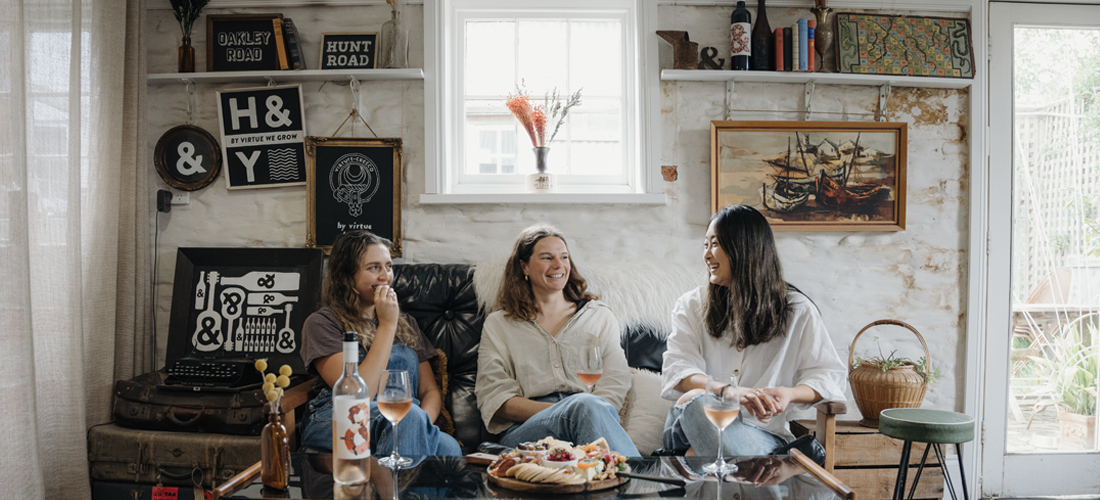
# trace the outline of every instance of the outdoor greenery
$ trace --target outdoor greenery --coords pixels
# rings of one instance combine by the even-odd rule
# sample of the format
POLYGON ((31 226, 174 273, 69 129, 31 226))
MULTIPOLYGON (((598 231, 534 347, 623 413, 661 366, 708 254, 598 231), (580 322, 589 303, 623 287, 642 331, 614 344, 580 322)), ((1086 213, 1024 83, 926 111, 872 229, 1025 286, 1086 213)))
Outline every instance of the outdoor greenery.
POLYGON ((1071 325, 1064 334, 1054 336, 1047 357, 1030 356, 1042 381, 1041 390, 1053 392, 1059 400, 1059 407, 1066 411, 1083 415, 1094 415, 1096 411, 1098 379, 1100 364, 1100 346, 1097 342, 1100 338, 1097 333, 1097 316, 1085 316, 1089 321, 1078 321, 1071 325), (1082 334, 1082 330, 1087 330, 1087 337, 1082 334))

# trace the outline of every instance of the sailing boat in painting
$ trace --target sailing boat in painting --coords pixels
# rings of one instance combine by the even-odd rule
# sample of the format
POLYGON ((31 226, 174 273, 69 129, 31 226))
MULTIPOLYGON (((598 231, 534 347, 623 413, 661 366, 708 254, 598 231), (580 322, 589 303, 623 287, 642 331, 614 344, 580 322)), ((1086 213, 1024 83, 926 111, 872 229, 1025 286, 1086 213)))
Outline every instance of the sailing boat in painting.
POLYGON ((788 136, 787 151, 760 158, 768 165, 778 170, 768 175, 770 182, 762 183, 761 192, 763 204, 769 210, 784 213, 806 210, 813 211, 820 208, 858 210, 860 206, 883 197, 889 190, 883 183, 892 175, 894 155, 860 145, 861 134, 857 134, 854 141, 838 143, 825 138, 815 144, 807 134, 794 131, 794 149, 788 136), (877 175, 868 174, 872 170, 878 171, 877 175))

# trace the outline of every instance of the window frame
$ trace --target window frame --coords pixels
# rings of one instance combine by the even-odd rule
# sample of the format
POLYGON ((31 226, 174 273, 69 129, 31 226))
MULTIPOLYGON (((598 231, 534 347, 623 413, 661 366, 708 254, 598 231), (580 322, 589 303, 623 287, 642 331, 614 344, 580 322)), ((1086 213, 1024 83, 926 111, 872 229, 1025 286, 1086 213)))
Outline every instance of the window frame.
MULTIPOLYGON (((624 151, 624 173, 629 171, 629 181, 618 185, 565 183, 555 196, 563 202, 589 201, 617 203, 665 203, 665 195, 653 192, 660 149, 659 132, 659 81, 656 38, 644 36, 656 29, 656 3, 643 0, 608 0, 595 7, 587 0, 561 0, 550 3, 533 0, 440 0, 425 3, 425 194, 421 195, 421 203, 507 203, 522 200, 523 184, 512 183, 502 186, 498 183, 459 184, 465 136, 460 132, 465 121, 462 67, 464 26, 459 25, 469 18, 485 18, 479 10, 498 15, 505 13, 519 18, 561 17, 564 11, 579 17, 576 12, 603 13, 600 17, 608 18, 612 12, 622 16, 623 32, 624 88, 630 88, 630 95, 623 95, 624 142, 632 142, 624 151)), ((526 137, 516 137, 517 144, 526 137)))

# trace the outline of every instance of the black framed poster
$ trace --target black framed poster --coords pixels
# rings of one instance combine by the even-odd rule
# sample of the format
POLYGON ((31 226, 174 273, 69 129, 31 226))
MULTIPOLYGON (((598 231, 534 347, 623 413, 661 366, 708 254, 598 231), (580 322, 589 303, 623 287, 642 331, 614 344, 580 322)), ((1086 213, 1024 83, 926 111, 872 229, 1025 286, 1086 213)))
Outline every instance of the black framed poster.
POLYGON ((212 359, 252 359, 267 358, 271 366, 290 365, 296 373, 305 373, 305 367, 299 353, 305 319, 320 306, 322 252, 316 249, 290 248, 178 248, 177 255, 167 350, 167 365, 185 356, 212 359))
POLYGON ((364 229, 391 240, 394 245, 392 257, 401 257, 401 188, 402 138, 352 138, 306 137, 308 175, 307 200, 308 217, 307 246, 321 248, 327 253, 339 235, 349 230, 364 229))
POLYGON ((165 132, 157 142, 154 153, 154 162, 156 170, 165 183, 174 188, 186 191, 198 190, 208 185, 216 178, 222 167, 221 148, 213 136, 204 129, 191 125, 180 125, 165 132))
POLYGON ((320 69, 350 69, 375 68, 377 51, 377 33, 323 33, 322 37, 320 61, 320 69))
POLYGON ((207 15, 207 71, 230 71, 283 70, 289 68, 283 30, 282 14, 232 14, 228 15, 207 15))
POLYGON ((236 189, 304 185, 306 181, 304 142, 304 115, 300 85, 290 85, 217 92, 223 158, 228 189, 236 189))

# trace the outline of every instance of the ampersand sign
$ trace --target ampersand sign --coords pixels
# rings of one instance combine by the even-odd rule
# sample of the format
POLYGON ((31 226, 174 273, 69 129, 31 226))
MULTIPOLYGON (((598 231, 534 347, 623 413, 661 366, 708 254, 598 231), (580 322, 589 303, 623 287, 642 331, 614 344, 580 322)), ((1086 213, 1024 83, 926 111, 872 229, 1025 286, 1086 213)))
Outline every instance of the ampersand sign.
POLYGON ((182 125, 173 128, 163 134, 156 144, 154 154, 154 164, 159 175, 170 187, 185 191, 193 191, 205 187, 217 177, 222 167, 221 149, 214 137, 202 128, 189 125, 182 125))
POLYGON ((701 60, 698 65, 698 69, 713 69, 718 70, 722 69, 725 61, 724 58, 713 59, 718 55, 718 50, 714 47, 704 47, 701 52, 701 60))

